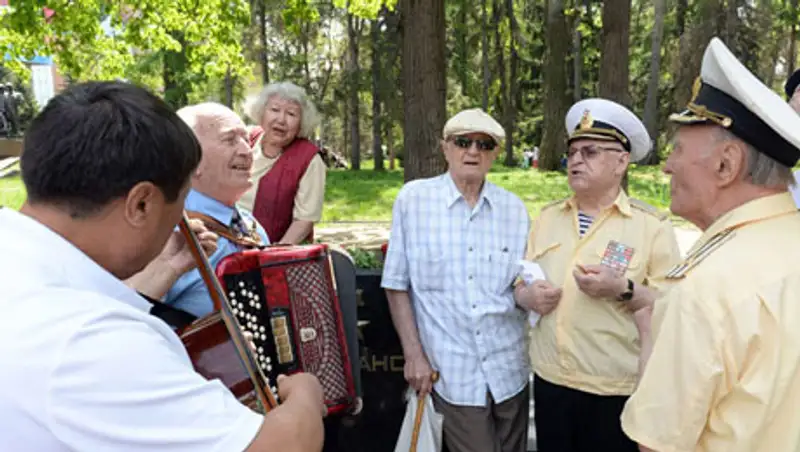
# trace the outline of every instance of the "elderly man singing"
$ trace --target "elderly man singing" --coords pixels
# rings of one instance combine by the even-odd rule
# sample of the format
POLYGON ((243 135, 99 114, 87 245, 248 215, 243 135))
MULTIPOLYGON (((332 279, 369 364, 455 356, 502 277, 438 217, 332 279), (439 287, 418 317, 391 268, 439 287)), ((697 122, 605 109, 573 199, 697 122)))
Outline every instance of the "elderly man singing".
MULTIPOLYGON (((236 202, 252 186, 251 173, 253 158, 247 140, 245 124, 237 114, 223 105, 214 103, 204 103, 180 109, 177 113, 193 130, 204 152, 197 170, 192 174, 191 187, 184 205, 190 216, 201 219, 207 228, 219 235, 216 251, 210 256, 209 261, 213 267, 224 257, 240 250, 270 243, 263 228, 248 211, 236 206, 236 202)), ((194 269, 184 274, 169 288, 164 299, 167 304, 201 318, 213 311, 213 303, 198 270, 194 269)))
POLYGON ((634 391, 637 379, 639 348, 633 310, 653 301, 656 288, 680 256, 674 232, 666 215, 629 196, 622 190, 621 182, 629 162, 644 158, 652 145, 642 122, 625 107, 606 99, 587 99, 574 104, 566 116, 568 140, 567 167, 569 185, 574 194, 570 198, 547 205, 535 221, 529 236, 526 259, 539 263, 547 278, 528 285, 519 282, 515 290, 516 303, 542 316, 532 330, 531 355, 535 374, 534 391, 537 445, 540 452, 636 451, 636 445, 625 436, 620 427, 619 417, 627 397, 634 391))
POLYGON ((505 136, 504 129, 493 119, 478 108, 459 112, 445 124, 441 145, 448 164, 448 172, 436 177, 409 182, 401 190, 394 204, 392 226, 382 283, 387 292, 392 317, 400 338, 405 358, 405 376, 412 386, 423 395, 433 390, 435 408, 444 414, 444 439, 451 452, 524 451, 527 443, 529 366, 526 351, 524 312, 514 306, 512 287, 518 260, 523 257, 529 220, 524 204, 518 197, 486 180, 486 176, 498 152, 498 146, 505 136), (432 383, 433 370, 439 371, 440 379, 432 383))
POLYGON ((626 405, 622 417, 623 430, 640 445, 641 451, 754 452, 800 451, 800 416, 796 415, 800 399, 800 269, 796 263, 800 252, 800 215, 787 189, 793 182, 791 170, 800 157, 800 118, 785 102, 744 67, 719 39, 714 37, 707 48, 693 96, 684 112, 670 116, 679 126, 674 138, 674 148, 663 170, 671 176, 671 210, 704 231, 681 264, 667 274, 671 288, 656 302, 650 318, 648 308, 637 312, 645 367, 636 391, 626 405))

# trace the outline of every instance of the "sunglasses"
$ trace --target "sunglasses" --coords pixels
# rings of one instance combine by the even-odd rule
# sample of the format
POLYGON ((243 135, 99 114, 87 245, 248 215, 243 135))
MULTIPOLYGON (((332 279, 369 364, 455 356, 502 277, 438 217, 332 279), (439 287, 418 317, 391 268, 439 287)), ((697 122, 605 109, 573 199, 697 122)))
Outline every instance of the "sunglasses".
POLYGON ((473 142, 476 144, 478 149, 482 151, 493 151, 496 147, 496 142, 491 139, 478 140, 480 139, 473 139, 463 136, 457 136, 451 140, 458 147, 464 149, 468 149, 472 146, 473 142))
POLYGON ((579 148, 569 148, 565 155, 567 159, 571 159, 574 155, 580 152, 581 155, 584 160, 590 160, 596 157, 601 152, 624 152, 626 151, 617 148, 592 145, 588 146, 584 146, 579 148))

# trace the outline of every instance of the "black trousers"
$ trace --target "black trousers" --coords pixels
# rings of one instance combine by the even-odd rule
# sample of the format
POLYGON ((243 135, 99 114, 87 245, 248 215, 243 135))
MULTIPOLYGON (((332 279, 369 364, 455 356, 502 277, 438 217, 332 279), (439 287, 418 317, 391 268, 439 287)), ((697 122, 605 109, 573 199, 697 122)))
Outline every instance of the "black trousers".
POLYGON ((551 383, 535 375, 534 382, 534 402, 537 452, 638 452, 638 446, 623 433, 621 426, 620 417, 628 396, 601 396, 580 391, 551 383))

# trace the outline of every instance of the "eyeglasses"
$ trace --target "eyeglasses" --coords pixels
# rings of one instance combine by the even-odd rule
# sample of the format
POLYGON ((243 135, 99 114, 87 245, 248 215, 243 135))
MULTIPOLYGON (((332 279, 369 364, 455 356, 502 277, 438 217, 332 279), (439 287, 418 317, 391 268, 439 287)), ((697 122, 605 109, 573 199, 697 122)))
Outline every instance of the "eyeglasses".
POLYGON ((494 140, 490 139, 481 140, 477 139, 473 139, 463 136, 457 136, 452 139, 452 142, 458 147, 464 149, 468 149, 472 146, 473 142, 476 144, 478 149, 482 151, 493 151, 496 147, 496 143, 494 140))
POLYGON ((620 153, 626 151, 616 148, 610 147, 606 147, 594 145, 591 145, 578 148, 569 148, 566 154, 566 159, 571 159, 575 154, 579 152, 584 160, 590 160, 595 158, 599 153, 604 151, 609 152, 615 152, 620 153))

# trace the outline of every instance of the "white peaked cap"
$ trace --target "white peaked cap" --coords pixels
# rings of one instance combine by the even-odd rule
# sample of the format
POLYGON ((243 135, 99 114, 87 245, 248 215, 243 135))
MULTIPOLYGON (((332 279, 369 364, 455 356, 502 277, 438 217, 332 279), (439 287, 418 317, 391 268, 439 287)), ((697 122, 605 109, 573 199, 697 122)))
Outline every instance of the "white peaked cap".
POLYGON ((685 111, 670 116, 671 121, 684 125, 699 124, 716 124, 727 129, 759 151, 787 166, 794 166, 800 157, 800 116, 774 91, 766 86, 739 61, 720 39, 714 37, 705 50, 700 75, 695 82, 691 98, 685 111))
POLYGON ((630 162, 636 162, 646 157, 652 146, 652 141, 642 121, 632 112, 622 105, 607 99, 597 98, 590 98, 579 101, 572 106, 566 115, 565 124, 569 142, 583 138, 619 142, 630 154, 630 162))

